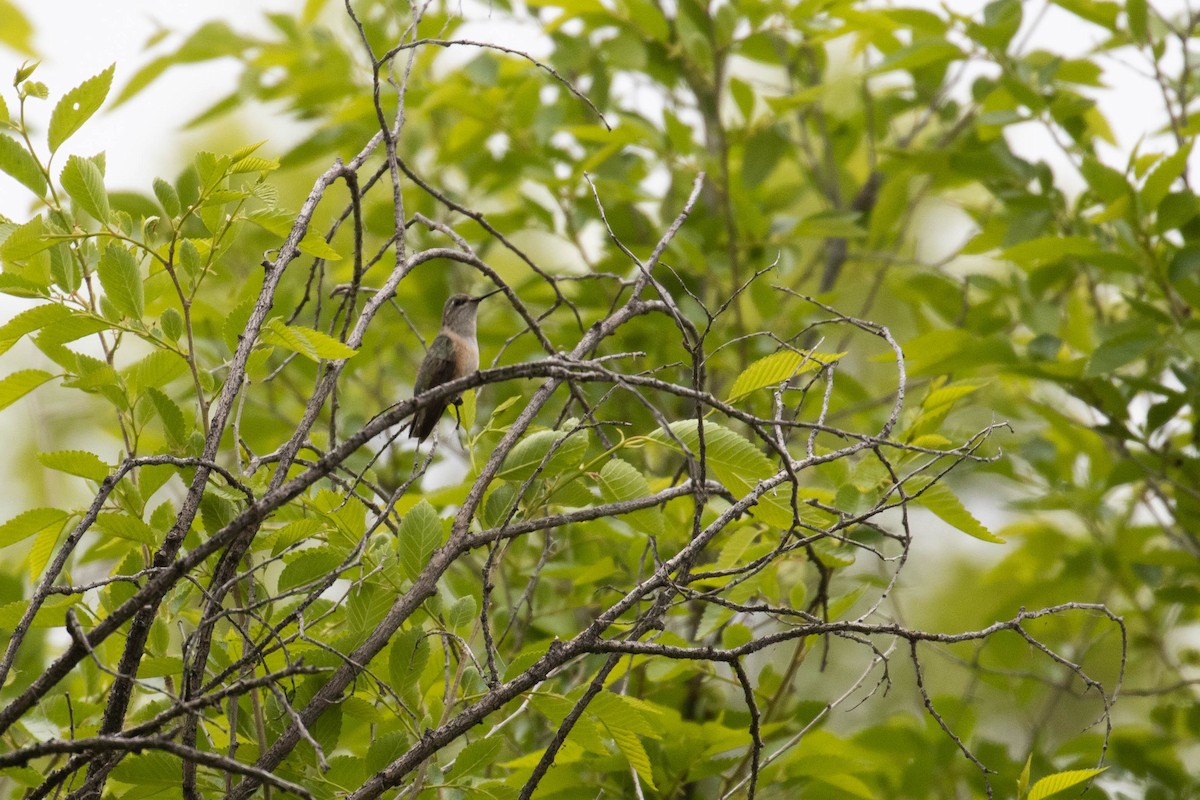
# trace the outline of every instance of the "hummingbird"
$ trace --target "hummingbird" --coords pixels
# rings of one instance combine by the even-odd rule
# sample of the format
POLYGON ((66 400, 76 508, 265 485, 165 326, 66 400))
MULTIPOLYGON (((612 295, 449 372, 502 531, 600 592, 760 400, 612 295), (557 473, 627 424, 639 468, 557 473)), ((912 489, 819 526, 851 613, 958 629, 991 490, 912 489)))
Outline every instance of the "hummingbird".
MULTIPOLYGON (((461 293, 452 295, 446 300, 443 310, 441 330, 430 346, 419 368, 414 386, 414 397, 441 384, 475 373, 479 365, 479 352, 476 336, 476 315, 479 302, 501 290, 497 289, 479 296, 473 296, 461 293)), ((413 416, 409 431, 411 437, 423 442, 435 428, 449 401, 458 407, 462 400, 456 397, 451 400, 442 400, 418 409, 413 416)))

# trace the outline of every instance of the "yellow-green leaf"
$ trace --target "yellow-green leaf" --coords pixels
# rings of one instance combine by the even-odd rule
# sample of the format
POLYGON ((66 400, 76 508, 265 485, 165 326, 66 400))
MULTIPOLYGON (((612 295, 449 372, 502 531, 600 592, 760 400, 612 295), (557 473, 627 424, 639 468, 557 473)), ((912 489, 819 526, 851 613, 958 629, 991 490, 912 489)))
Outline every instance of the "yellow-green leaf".
POLYGON ((756 361, 739 374, 728 394, 727 402, 735 402, 750 393, 759 389, 778 385, 797 375, 814 370, 840 359, 846 353, 820 353, 809 351, 784 350, 770 355, 756 361))
POLYGON ((15 139, 7 135, 0 134, 0 169, 24 185, 40 198, 45 196, 47 189, 46 178, 34 157, 15 139))
MULTIPOLYGON (((777 471, 770 460, 749 441, 740 435, 716 423, 704 422, 707 463, 711 473, 737 497, 745 496, 761 481, 773 476, 777 471)), ((785 485, 774 489, 761 496, 751 513, 771 525, 785 529, 791 527, 792 517, 789 488, 785 485)), ((694 454, 698 454, 699 440, 697 420, 689 419, 671 423, 670 430, 694 454)), ((679 452, 679 447, 673 439, 660 430, 650 435, 650 439, 679 452)))
POLYGON ((144 296, 141 272, 136 260, 130 252, 120 245, 110 244, 105 250, 97 269, 101 284, 109 300, 117 310, 132 319, 140 319, 144 309, 144 296))
POLYGON ((61 528, 63 523, 69 516, 67 512, 52 508, 35 508, 17 515, 0 526, 0 547, 4 547, 34 535, 46 529, 56 526, 56 534, 61 528))
POLYGON ((1104 772, 1107 768, 1101 768, 1067 771, 1054 774, 1038 780, 1032 787, 1027 800, 1040 800, 1084 782, 1104 772))
POLYGON ((96 481, 102 481, 110 474, 110 467, 97 456, 91 452, 79 450, 65 450, 37 454, 38 461, 48 468, 96 481))
POLYGON ((77 87, 66 93, 57 104, 51 115, 48 131, 48 140, 50 151, 55 152, 64 141, 75 132, 99 109, 106 97, 110 88, 115 68, 115 63, 99 74, 85 81, 77 87))
POLYGON ((443 535, 441 521, 433 507, 423 499, 403 517, 398 534, 398 545, 402 570, 405 576, 411 579, 415 578, 425 566, 431 553, 441 544, 443 535))
POLYGON ((298 248, 302 253, 330 261, 342 260, 340 253, 328 244, 322 236, 310 230, 298 244, 298 248))
MULTIPOLYGON (((972 515, 952 491, 942 483, 936 483, 925 487, 914 500, 943 520, 957 529, 983 541, 994 543, 1004 543, 1005 540, 997 536, 972 515)), ((915 487, 910 484, 908 490, 910 494, 914 493, 915 487)))
POLYGON ((104 184, 104 178, 98 166, 90 159, 71 155, 62 171, 60 178, 63 187, 78 207, 82 209, 99 222, 104 223, 109 222, 110 209, 109 200, 104 184))
POLYGON ((29 369, 12 373, 0 381, 0 410, 6 408, 31 391, 52 378, 52 374, 43 370, 29 369))
POLYGON ((283 347, 298 353, 314 361, 346 359, 352 357, 357 351, 335 338, 314 329, 301 326, 287 325, 278 318, 272 318, 263 328, 262 340, 267 343, 283 347))
MULTIPOLYGON (((644 474, 627 462, 619 458, 613 457, 604 464, 598 476, 602 496, 609 502, 617 502, 645 497, 651 494, 649 485, 644 474)), ((636 529, 653 536, 661 535, 663 528, 663 515, 656 509, 648 508, 630 512, 625 518, 636 529)))

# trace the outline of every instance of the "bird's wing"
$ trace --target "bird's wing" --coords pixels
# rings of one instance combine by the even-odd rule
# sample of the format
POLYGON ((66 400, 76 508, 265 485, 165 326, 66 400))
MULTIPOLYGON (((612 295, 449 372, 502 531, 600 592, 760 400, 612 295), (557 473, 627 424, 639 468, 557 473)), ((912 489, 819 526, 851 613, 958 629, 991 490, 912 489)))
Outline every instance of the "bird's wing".
MULTIPOLYGON (((455 368, 453 345, 449 338, 439 334, 432 343, 419 369, 414 386, 414 395, 419 395, 429 389, 453 379, 455 368)), ((442 401, 421 408, 414 414, 410 431, 410 436, 423 441, 433 430, 441 416, 446 404, 442 401)))

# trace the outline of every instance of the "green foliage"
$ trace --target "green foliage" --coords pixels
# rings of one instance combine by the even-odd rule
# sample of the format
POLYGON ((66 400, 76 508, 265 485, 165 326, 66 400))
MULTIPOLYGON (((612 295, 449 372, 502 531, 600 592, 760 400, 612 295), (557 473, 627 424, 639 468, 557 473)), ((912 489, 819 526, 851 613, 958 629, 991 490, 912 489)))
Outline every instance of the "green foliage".
MULTIPOLYGON (((392 4, 311 2, 250 35, 236 21, 212 22, 58 93, 24 63, 0 101, 0 182, 31 203, 29 219, 0 220, 0 292, 19 299, 0 329, 0 409, 36 401, 33 436, 11 443, 13 517, 0 525, 0 641, 13 642, 0 683, 0 797, 18 797, 55 774, 78 788, 99 750, 57 756, 36 747, 146 725, 175 744, 147 740, 106 767, 105 797, 226 794, 225 758, 256 764, 277 741, 295 741, 264 772, 323 799, 407 785, 414 796, 513 797, 536 783, 536 796, 746 797, 755 772, 759 797, 960 797, 1016 786, 1019 797, 1044 798, 1090 781, 1102 796, 1192 797, 1200 788, 1187 760, 1200 742, 1190 680, 1197 653, 1182 635, 1200 616, 1199 437, 1200 202, 1195 187, 1197 20, 1149 2, 1056 1, 1044 17, 1076 18, 1097 42, 1083 53, 1032 48, 1025 33, 1044 16, 1019 0, 993 0, 976 15, 842 0, 708 4, 556 0, 489 6, 488 17, 538 30, 538 60, 467 42, 458 6, 434 3, 415 20, 392 4), (108 100, 120 105, 180 66, 224 61, 243 70, 229 94, 179 127, 236 119, 266 143, 215 147, 131 193, 106 188, 104 154, 72 153, 73 137, 108 100), (411 384, 447 294, 504 283, 511 293, 479 306, 481 362, 514 369, 469 391, 423 450, 394 435, 411 412, 411 384), (1162 105, 1137 142, 1119 140, 1099 100, 1129 63, 1162 105), (294 116, 305 133, 280 153, 262 109, 294 116), (1010 135, 1020 126, 1048 133, 1054 157, 1010 135), (168 720, 173 698, 228 694, 168 720), (403 114, 393 145, 362 149, 403 114), (584 347, 623 308, 628 320, 584 347)), ((0 0, 0 43, 28 53, 32 35, 18 10, 0 0)))

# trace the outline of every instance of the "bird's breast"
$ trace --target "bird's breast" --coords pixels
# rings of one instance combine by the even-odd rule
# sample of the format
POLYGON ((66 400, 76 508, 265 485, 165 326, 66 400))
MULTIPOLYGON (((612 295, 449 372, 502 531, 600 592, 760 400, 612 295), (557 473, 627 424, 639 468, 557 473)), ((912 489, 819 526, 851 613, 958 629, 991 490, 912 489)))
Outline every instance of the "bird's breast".
POLYGON ((474 338, 467 338, 453 331, 444 330, 443 332, 449 339, 453 347, 455 368, 454 375, 455 380, 474 373, 479 368, 479 353, 477 344, 474 338))

